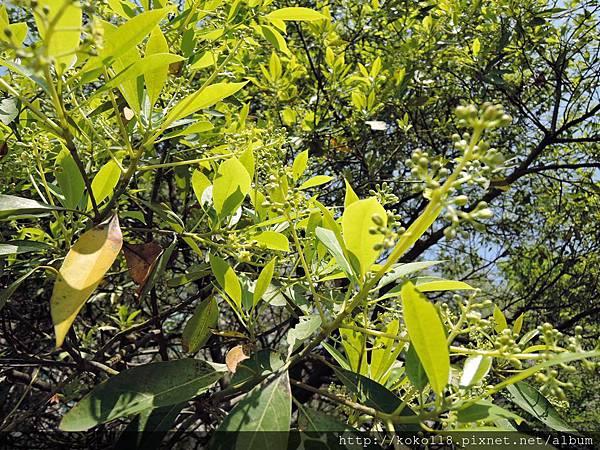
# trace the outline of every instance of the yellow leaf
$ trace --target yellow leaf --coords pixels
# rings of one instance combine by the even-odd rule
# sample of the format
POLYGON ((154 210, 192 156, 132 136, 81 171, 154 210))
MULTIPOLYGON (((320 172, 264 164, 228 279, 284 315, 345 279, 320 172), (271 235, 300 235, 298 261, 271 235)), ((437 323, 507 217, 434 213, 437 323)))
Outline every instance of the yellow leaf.
POLYGON ((55 328, 56 342, 57 347, 61 346, 68 331, 78 313, 92 293, 100 283, 120 252, 122 245, 122 235, 117 216, 115 215, 107 221, 84 233, 71 248, 64 260, 55 283, 51 301, 51 316, 55 328))
POLYGON ((405 324, 411 342, 427 375, 432 389, 437 395, 441 395, 448 381, 450 370, 450 357, 444 327, 435 307, 431 304, 425 296, 418 291, 412 283, 408 282, 402 288, 401 293, 405 324))
POLYGON ((342 231, 345 243, 351 258, 351 264, 358 269, 362 277, 370 270, 371 266, 380 254, 380 250, 376 250, 374 246, 381 243, 383 239, 382 234, 371 234, 369 230, 378 226, 372 220, 373 216, 377 216, 380 221, 380 225, 386 226, 387 222, 387 215, 385 210, 379 203, 376 198, 372 197, 367 199, 355 201, 346 208, 342 216, 342 231))

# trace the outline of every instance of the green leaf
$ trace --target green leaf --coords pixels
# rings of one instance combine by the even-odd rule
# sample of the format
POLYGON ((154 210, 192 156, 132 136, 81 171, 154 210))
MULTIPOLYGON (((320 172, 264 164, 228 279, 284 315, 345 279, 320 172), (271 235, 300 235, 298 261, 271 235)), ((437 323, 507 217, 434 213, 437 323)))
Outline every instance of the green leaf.
POLYGON ((513 332, 517 335, 519 335, 522 329, 524 320, 524 313, 523 313, 519 315, 519 316, 515 321, 513 325, 513 332))
POLYGON ((427 375, 432 389, 437 395, 441 395, 448 381, 450 370, 449 352, 444 328, 436 309, 415 287, 412 283, 408 282, 402 288, 401 293, 405 324, 411 341, 427 375))
POLYGON ((218 256, 209 254, 211 268, 218 283, 225 292, 235 303, 239 310, 241 309, 242 295, 241 285, 239 280, 233 269, 229 265, 227 262, 218 256))
POLYGON ((273 11, 266 16, 267 19, 272 20, 270 19, 289 21, 305 21, 328 20, 328 18, 322 14, 318 12, 308 8, 302 7, 286 7, 288 8, 283 8, 273 11))
POLYGON ((491 368, 493 360, 493 358, 480 355, 476 355, 466 359, 464 365, 463 373, 461 377, 459 385, 463 388, 467 388, 477 384, 487 375, 491 368))
POLYGON ((138 413, 147 409, 177 404, 188 400, 206 391, 218 381, 228 371, 224 365, 218 365, 195 359, 181 359, 169 361, 157 362, 136 367, 122 372, 98 385, 68 412, 64 415, 59 428, 64 431, 85 431, 95 426, 121 417, 138 413))
POLYGON ((287 342, 289 346, 288 355, 291 355, 293 351, 297 348, 316 331, 318 330, 321 325, 321 318, 317 315, 309 315, 307 316, 301 316, 298 323, 295 327, 290 329, 287 334, 287 342))
POLYGON ((290 57, 292 56, 284 37, 273 27, 265 25, 261 25, 260 28, 256 27, 255 29, 270 43, 278 50, 290 57))
POLYGON ((334 232, 328 229, 320 227, 315 228, 315 235, 323 244, 334 258, 338 265, 346 274, 349 279, 353 279, 354 277, 353 271, 348 261, 345 256, 344 251, 334 232))
MULTIPOLYGON (((168 65, 162 65, 162 66, 150 71, 145 71, 144 76, 147 90, 151 105, 154 105, 160 94, 167 80, 169 69, 168 65)), ((157 25, 151 33, 146 45, 146 56, 157 54, 169 54, 169 46, 160 28, 157 25)))
POLYGON ((160 448, 161 443, 168 431, 170 431, 175 420, 186 403, 182 402, 177 404, 157 408, 153 408, 145 410, 136 415, 121 434, 115 446, 115 450, 154 450, 160 448))
POLYGON ((73 157, 68 150, 63 149, 57 157, 56 161, 57 165, 56 174, 56 178, 64 197, 63 204, 67 209, 76 209, 82 200, 85 189, 85 184, 83 178, 73 157))
POLYGON ((271 374, 282 367, 284 363, 281 353, 275 351, 271 349, 263 349, 251 354, 249 359, 246 359, 238 363, 236 371, 231 378, 231 387, 237 388, 243 385, 248 390, 263 381, 265 376, 271 374))
POLYGON ((564 421, 549 401, 537 390, 525 382, 520 382, 506 387, 510 394, 508 398, 514 403, 543 423, 554 430, 564 432, 576 431, 564 421))
MULTIPOLYGON (((121 175, 121 171, 118 164, 114 160, 110 160, 98 171, 91 184, 93 194, 97 204, 99 204, 113 193, 114 189, 117 185, 121 175)), ((92 204, 89 198, 87 208, 88 211, 92 209, 92 204)))
POLYGON ((304 432, 310 433, 317 432, 344 432, 345 437, 360 437, 360 432, 336 418, 330 415, 324 414, 309 407, 299 406, 300 414, 298 420, 299 427, 304 432))
POLYGON ((517 415, 505 409, 486 400, 481 400, 476 403, 464 409, 458 411, 457 417, 460 422, 467 423, 481 421, 491 422, 501 418, 508 419, 512 419, 519 423, 523 422, 524 419, 517 415))
POLYGON ((31 241, 25 240, 15 240, 4 243, 0 243, 0 256, 13 255, 25 253, 36 252, 42 252, 52 247, 44 242, 31 241))
POLYGON ((382 277, 377 286, 377 289, 380 289, 385 286, 401 278, 418 271, 423 270, 437 264, 441 263, 443 261, 425 261, 421 262, 416 262, 396 265, 382 277))
POLYGON ((76 51, 79 45, 82 22, 82 9, 79 1, 65 0, 40 0, 38 3, 38 11, 42 11, 43 7, 49 9, 48 15, 43 16, 40 14, 34 14, 35 21, 41 38, 43 39, 46 52, 49 57, 53 57, 56 61, 56 70, 60 75, 76 60, 76 51))
POLYGON ((134 58, 126 58, 127 54, 120 57, 121 64, 115 64, 115 67, 122 70, 105 83, 100 89, 96 90, 90 98, 95 98, 111 88, 118 87, 122 89, 124 85, 133 82, 137 89, 137 78, 141 75, 145 75, 147 81, 147 76, 158 71, 165 70, 168 72, 168 65, 183 60, 183 57, 168 52, 151 54, 141 59, 137 53, 137 50, 133 49, 134 50, 131 54, 134 58))
POLYGON ((247 82, 237 83, 225 83, 218 83, 202 88, 196 92, 185 97, 175 106, 171 110, 165 119, 163 124, 170 124, 180 119, 190 115, 202 109, 205 109, 234 94, 244 87, 247 82))
POLYGON ((351 186, 349 182, 345 179, 344 179, 346 191, 345 190, 344 207, 346 209, 352 204, 360 200, 359 199, 359 198, 354 191, 351 186))
POLYGON ((211 184, 210 180, 201 171, 196 169, 192 174, 191 181, 193 190, 198 202, 202 205, 202 196, 204 192, 211 184))
POLYGON ((376 244, 380 244, 383 238, 381 234, 372 234, 368 231, 376 226, 372 219, 373 216, 378 215, 384 227, 387 223, 387 215, 385 210, 379 203, 376 198, 372 197, 367 199, 357 201, 349 205, 343 212, 341 225, 345 244, 351 258, 355 259, 355 266, 363 277, 368 272, 380 253, 380 251, 373 248, 376 244))
POLYGON ((8 125, 14 121, 18 117, 19 113, 19 99, 12 97, 0 100, 0 122, 4 124, 4 125, 8 125))
POLYGON ((348 362, 340 352, 336 348, 324 341, 321 344, 325 350, 329 353, 342 368, 348 370, 352 370, 348 362))
POLYGON ((246 170, 251 179, 254 177, 255 167, 255 162, 253 149, 251 144, 240 156, 239 160, 246 170))
POLYGON ((0 220, 1 220, 23 216, 44 214, 53 210, 60 209, 50 205, 30 199, 10 195, 0 194, 0 220))
MULTIPOLYGON (((377 337, 375 340, 375 344, 371 352, 371 358, 370 365, 371 377, 375 380, 384 383, 389 375, 389 370, 397 358, 402 348, 402 345, 396 345, 395 340, 390 337, 377 337)), ((385 333, 391 335, 398 335, 400 323, 398 319, 391 320, 386 328, 385 333)))
POLYGON ((301 184, 300 187, 297 189, 304 190, 318 186, 330 182, 333 178, 334 177, 323 175, 318 175, 314 177, 313 177, 301 184))
POLYGON ((288 252, 290 251, 288 238, 281 233, 273 231, 264 231, 259 234, 252 237, 252 239, 263 245, 269 249, 281 251, 288 252))
MULTIPOLYGON (((391 414, 397 411, 402 404, 401 399, 382 385, 364 376, 349 370, 334 367, 334 371, 337 377, 346 387, 351 392, 357 395, 358 402, 372 408, 387 414, 391 414)), ((403 416, 413 416, 414 414, 407 406, 399 413, 403 416)))
POLYGON ((92 81, 98 74, 103 65, 109 65, 121 56, 135 48, 157 25, 169 12, 173 11, 174 6, 147 11, 134 17, 118 27, 115 31, 105 38, 103 48, 98 56, 90 59, 81 71, 87 75, 86 81, 92 81))
POLYGON ((215 129, 211 122, 207 121, 198 121, 187 127, 181 130, 175 131, 171 133, 165 135, 160 139, 156 142, 159 142, 177 137, 203 133, 215 129))
POLYGON ((135 16, 135 10, 138 6, 126 0, 107 0, 108 5, 109 5, 113 12, 126 19, 128 19, 135 16))
POLYGON ((495 329, 497 333, 501 333, 503 330, 508 328, 508 326, 506 318, 502 311, 497 305, 494 305, 493 316, 495 324, 495 329))
MULTIPOLYGON (((136 46, 132 46, 131 48, 115 57, 111 60, 114 70, 119 74, 115 77, 118 81, 114 82, 123 96, 130 108, 139 116, 143 91, 143 81, 136 73, 131 73, 140 67, 141 56, 136 46)), ((118 34, 119 30, 116 26, 108 22, 102 22, 104 29, 104 39, 109 42, 115 39, 118 34)), ((111 86, 111 79, 107 84, 111 86)), ((106 66, 110 65, 107 61, 106 66)))
POLYGON ((202 56, 189 67, 190 70, 195 71, 208 67, 215 65, 217 61, 218 53, 211 50, 205 52, 202 56))
POLYGON ((253 296, 253 305, 256 306, 268 289, 272 279, 275 267, 276 259, 272 259, 269 263, 264 266, 258 278, 254 289, 253 296))
POLYGON ((299 153, 294 160, 292 167, 292 177, 295 183, 302 175, 305 171, 307 167, 308 161, 308 150, 299 153))
POLYGON ((368 375, 368 368, 366 344, 366 335, 358 331, 347 329, 340 329, 339 332, 342 339, 342 344, 348 361, 353 371, 364 375, 368 375))
POLYGON ((410 344, 407 350, 405 358, 406 374, 409 380, 416 389, 422 391, 428 382, 427 374, 426 374, 419 358, 414 348, 414 344, 410 344))
POLYGON ((280 449, 287 448, 288 434, 290 428, 292 399, 288 373, 286 371, 274 380, 267 383, 256 386, 229 412, 213 436, 210 448, 223 449, 242 448, 246 450, 262 450, 267 448, 280 449))
POLYGON ((236 157, 231 157, 220 164, 215 178, 213 182, 213 202, 215 209, 220 217, 225 217, 233 213, 239 206, 250 191, 251 183, 251 179, 246 169, 236 157))
POLYGON ((216 298, 212 297, 199 303, 194 312, 193 316, 189 319, 184 328, 182 335, 182 344, 184 352, 194 353, 198 351, 206 342, 209 338, 211 334, 210 330, 216 328, 218 321, 219 310, 216 298))

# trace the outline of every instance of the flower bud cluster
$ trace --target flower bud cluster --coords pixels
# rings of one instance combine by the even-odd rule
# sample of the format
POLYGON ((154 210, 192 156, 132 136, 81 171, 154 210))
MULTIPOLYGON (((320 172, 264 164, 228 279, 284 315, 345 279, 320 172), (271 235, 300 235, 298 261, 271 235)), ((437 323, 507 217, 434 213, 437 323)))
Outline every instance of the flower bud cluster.
POLYGON ((464 237, 469 236, 465 230, 459 231, 459 226, 463 223, 467 222, 475 229, 479 231, 484 231, 484 225, 478 221, 493 218, 493 212, 488 206, 486 202, 481 201, 470 211, 466 211, 458 209, 454 206, 465 206, 468 201, 468 197, 464 195, 460 195, 450 200, 444 218, 450 222, 450 225, 444 229, 444 234, 447 240, 455 238, 459 232, 464 237))
POLYGON ((458 117, 460 126, 467 126, 473 128, 484 128, 491 129, 509 125, 512 121, 511 116, 505 113, 502 105, 495 105, 486 101, 479 109, 474 105, 458 106, 455 111, 456 116, 458 117))
POLYGON ((370 228, 369 229, 369 233, 375 235, 381 235, 383 238, 382 242, 374 245, 373 249, 379 251, 392 248, 398 238, 399 234, 404 233, 405 229, 401 228, 396 231, 392 230, 389 225, 385 225, 383 218, 378 214, 373 214, 371 219, 375 226, 370 228))

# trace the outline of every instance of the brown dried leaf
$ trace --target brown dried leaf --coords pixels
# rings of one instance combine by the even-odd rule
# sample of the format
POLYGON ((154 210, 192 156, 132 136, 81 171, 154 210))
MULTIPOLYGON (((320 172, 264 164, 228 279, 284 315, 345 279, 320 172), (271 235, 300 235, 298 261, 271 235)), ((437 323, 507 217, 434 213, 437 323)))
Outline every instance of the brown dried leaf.
POLYGON ((182 61, 176 61, 178 62, 171 63, 169 66, 169 73, 172 75, 176 76, 180 76, 181 75, 184 62, 182 61))
POLYGON ((250 358, 247 354, 247 350, 245 345, 237 345, 228 351, 226 358, 226 364, 229 370, 233 373, 235 373, 237 368, 238 364, 243 361, 250 358))
POLYGON ((8 145, 6 141, 2 141, 1 143, 0 141, 0 159, 1 159, 8 154, 8 145))
POLYGON ((163 248, 158 244, 153 242, 142 244, 131 244, 125 243, 123 250, 129 271, 131 277, 135 283, 142 287, 146 282, 149 276, 163 251, 163 248))

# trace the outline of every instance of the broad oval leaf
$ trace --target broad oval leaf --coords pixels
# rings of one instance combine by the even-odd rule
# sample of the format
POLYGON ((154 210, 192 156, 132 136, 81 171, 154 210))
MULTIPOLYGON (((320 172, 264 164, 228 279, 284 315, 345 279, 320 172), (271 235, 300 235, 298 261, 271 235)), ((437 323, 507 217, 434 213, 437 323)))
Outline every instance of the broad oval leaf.
POLYGON ((234 271, 227 262, 218 256, 210 254, 209 256, 211 269, 218 283, 225 292, 234 302, 238 309, 241 309, 242 295, 242 291, 240 282, 234 271))
POLYGON ((213 297, 201 302, 196 308, 193 315, 188 321, 185 326, 182 335, 182 344, 184 352, 194 353, 200 349, 207 341, 211 334, 210 330, 217 326, 219 310, 216 298, 213 297))
POLYGON ((85 184, 81 173, 72 155, 67 149, 63 149, 56 158, 56 179, 64 197, 63 204, 67 209, 76 209, 81 202, 85 189, 85 184))
POLYGON ((64 260, 55 283, 51 300, 51 313, 56 335, 56 347, 61 346, 68 331, 80 310, 101 281, 116 259, 122 247, 122 235, 117 217, 115 214, 106 222, 97 226, 83 234, 71 248, 64 260))
POLYGON ((380 289, 388 284, 408 275, 418 271, 426 269, 434 265, 441 263, 443 261, 422 261, 396 265, 381 278, 377 286, 377 289, 380 289))
MULTIPOLYGON (((92 191, 97 204, 99 204, 111 195, 118 182, 121 175, 121 171, 116 161, 110 160, 98 171, 91 184, 92 191)), ((92 204, 90 199, 88 199, 88 204, 87 209, 88 211, 92 209, 92 204)))
POLYGON ((506 419, 512 419, 519 423, 523 422, 524 419, 516 414, 509 411, 487 400, 481 400, 476 403, 458 411, 457 417, 460 422, 465 423, 476 422, 480 421, 491 422, 501 418, 506 419))
POLYGON ((47 213, 58 208, 52 206, 48 204, 42 203, 31 199, 10 195, 0 194, 0 220, 18 217, 19 216, 23 216, 43 214, 47 213))
POLYGON ((253 297, 253 305, 256 306, 268 289, 272 279, 275 267, 276 260, 272 259, 269 263, 264 266, 260 273, 254 288, 253 297))
POLYGON ((372 234, 368 231, 376 226, 372 219, 374 215, 379 216, 384 227, 387 223, 387 215, 385 209, 379 203, 376 198, 372 197, 367 199, 355 201, 346 208, 342 216, 342 231, 346 247, 351 257, 355 257, 355 261, 349 261, 358 268, 362 277, 368 272, 380 253, 380 251, 373 249, 375 245, 380 244, 383 238, 381 234, 372 234))
MULTIPOLYGON (((395 394, 379 383, 376 382, 367 377, 352 371, 339 368, 333 368, 337 377, 345 386, 348 390, 356 395, 360 403, 387 414, 391 414, 397 411, 402 404, 402 400, 395 394)), ((414 416, 413 412, 408 406, 400 411, 400 415, 405 416, 414 416)))
POLYGON ((448 381, 450 370, 449 352, 444 327, 436 309, 423 294, 418 291, 412 283, 408 282, 402 287, 401 294, 405 322, 410 340, 413 345, 427 375, 432 389, 437 395, 441 395, 448 381))
POLYGON ((338 265, 346 274, 349 279, 354 279, 354 273, 345 255, 344 249, 342 248, 342 244, 338 239, 335 232, 325 228, 320 227, 316 227, 315 232, 316 236, 334 258, 338 265))
POLYGON ((281 233, 273 231, 264 231, 259 234, 252 237, 252 239, 263 245, 269 249, 287 252, 290 251, 288 238, 281 233))
POLYGON ((288 434, 290 428, 292 399, 288 373, 286 371, 272 381, 256 386, 239 402, 234 407, 219 426, 212 439, 211 448, 220 449, 243 448, 247 450, 262 450, 268 448, 287 448, 288 434))
POLYGON ((297 325, 288 331, 286 339, 289 346, 288 354, 290 355, 300 344, 311 336, 314 332, 318 330, 322 323, 319 315, 309 315, 307 316, 301 316, 297 325))
POLYGON ((250 191, 251 183, 251 179, 246 169, 237 158, 231 157, 220 164, 216 176, 214 180, 212 193, 214 207, 220 217, 226 217, 236 210, 250 191))
POLYGON ((477 355, 468 358, 465 360, 463 372, 459 383, 461 387, 466 388, 479 383, 488 373, 492 365, 493 358, 487 356, 477 355))
POLYGON ((305 171, 307 167, 308 159, 308 150, 299 153, 295 158, 293 162, 292 169, 292 177, 294 181, 297 181, 302 175, 305 171))
POLYGON ((114 450, 156 450, 161 447, 161 443, 165 436, 171 429, 176 418, 186 403, 182 402, 177 404, 145 410, 139 413, 128 425, 121 434, 118 441, 115 445, 114 450))
POLYGON ((148 409, 177 404, 188 400, 204 392, 216 383, 227 372, 224 366, 193 359, 182 359, 147 364, 124 371, 98 385, 68 412, 64 415, 59 428, 64 431, 85 431, 97 425, 125 416, 141 412, 148 409))
POLYGON ((4 243, 0 243, 0 257, 8 255, 18 254, 34 252, 42 252, 52 247, 44 242, 31 241, 25 240, 16 240, 4 243))
POLYGON ((519 382, 506 388, 510 394, 509 399, 524 410, 549 427, 557 431, 566 432, 571 432, 575 430, 566 423, 565 423, 551 403, 535 388, 524 382, 519 382))

